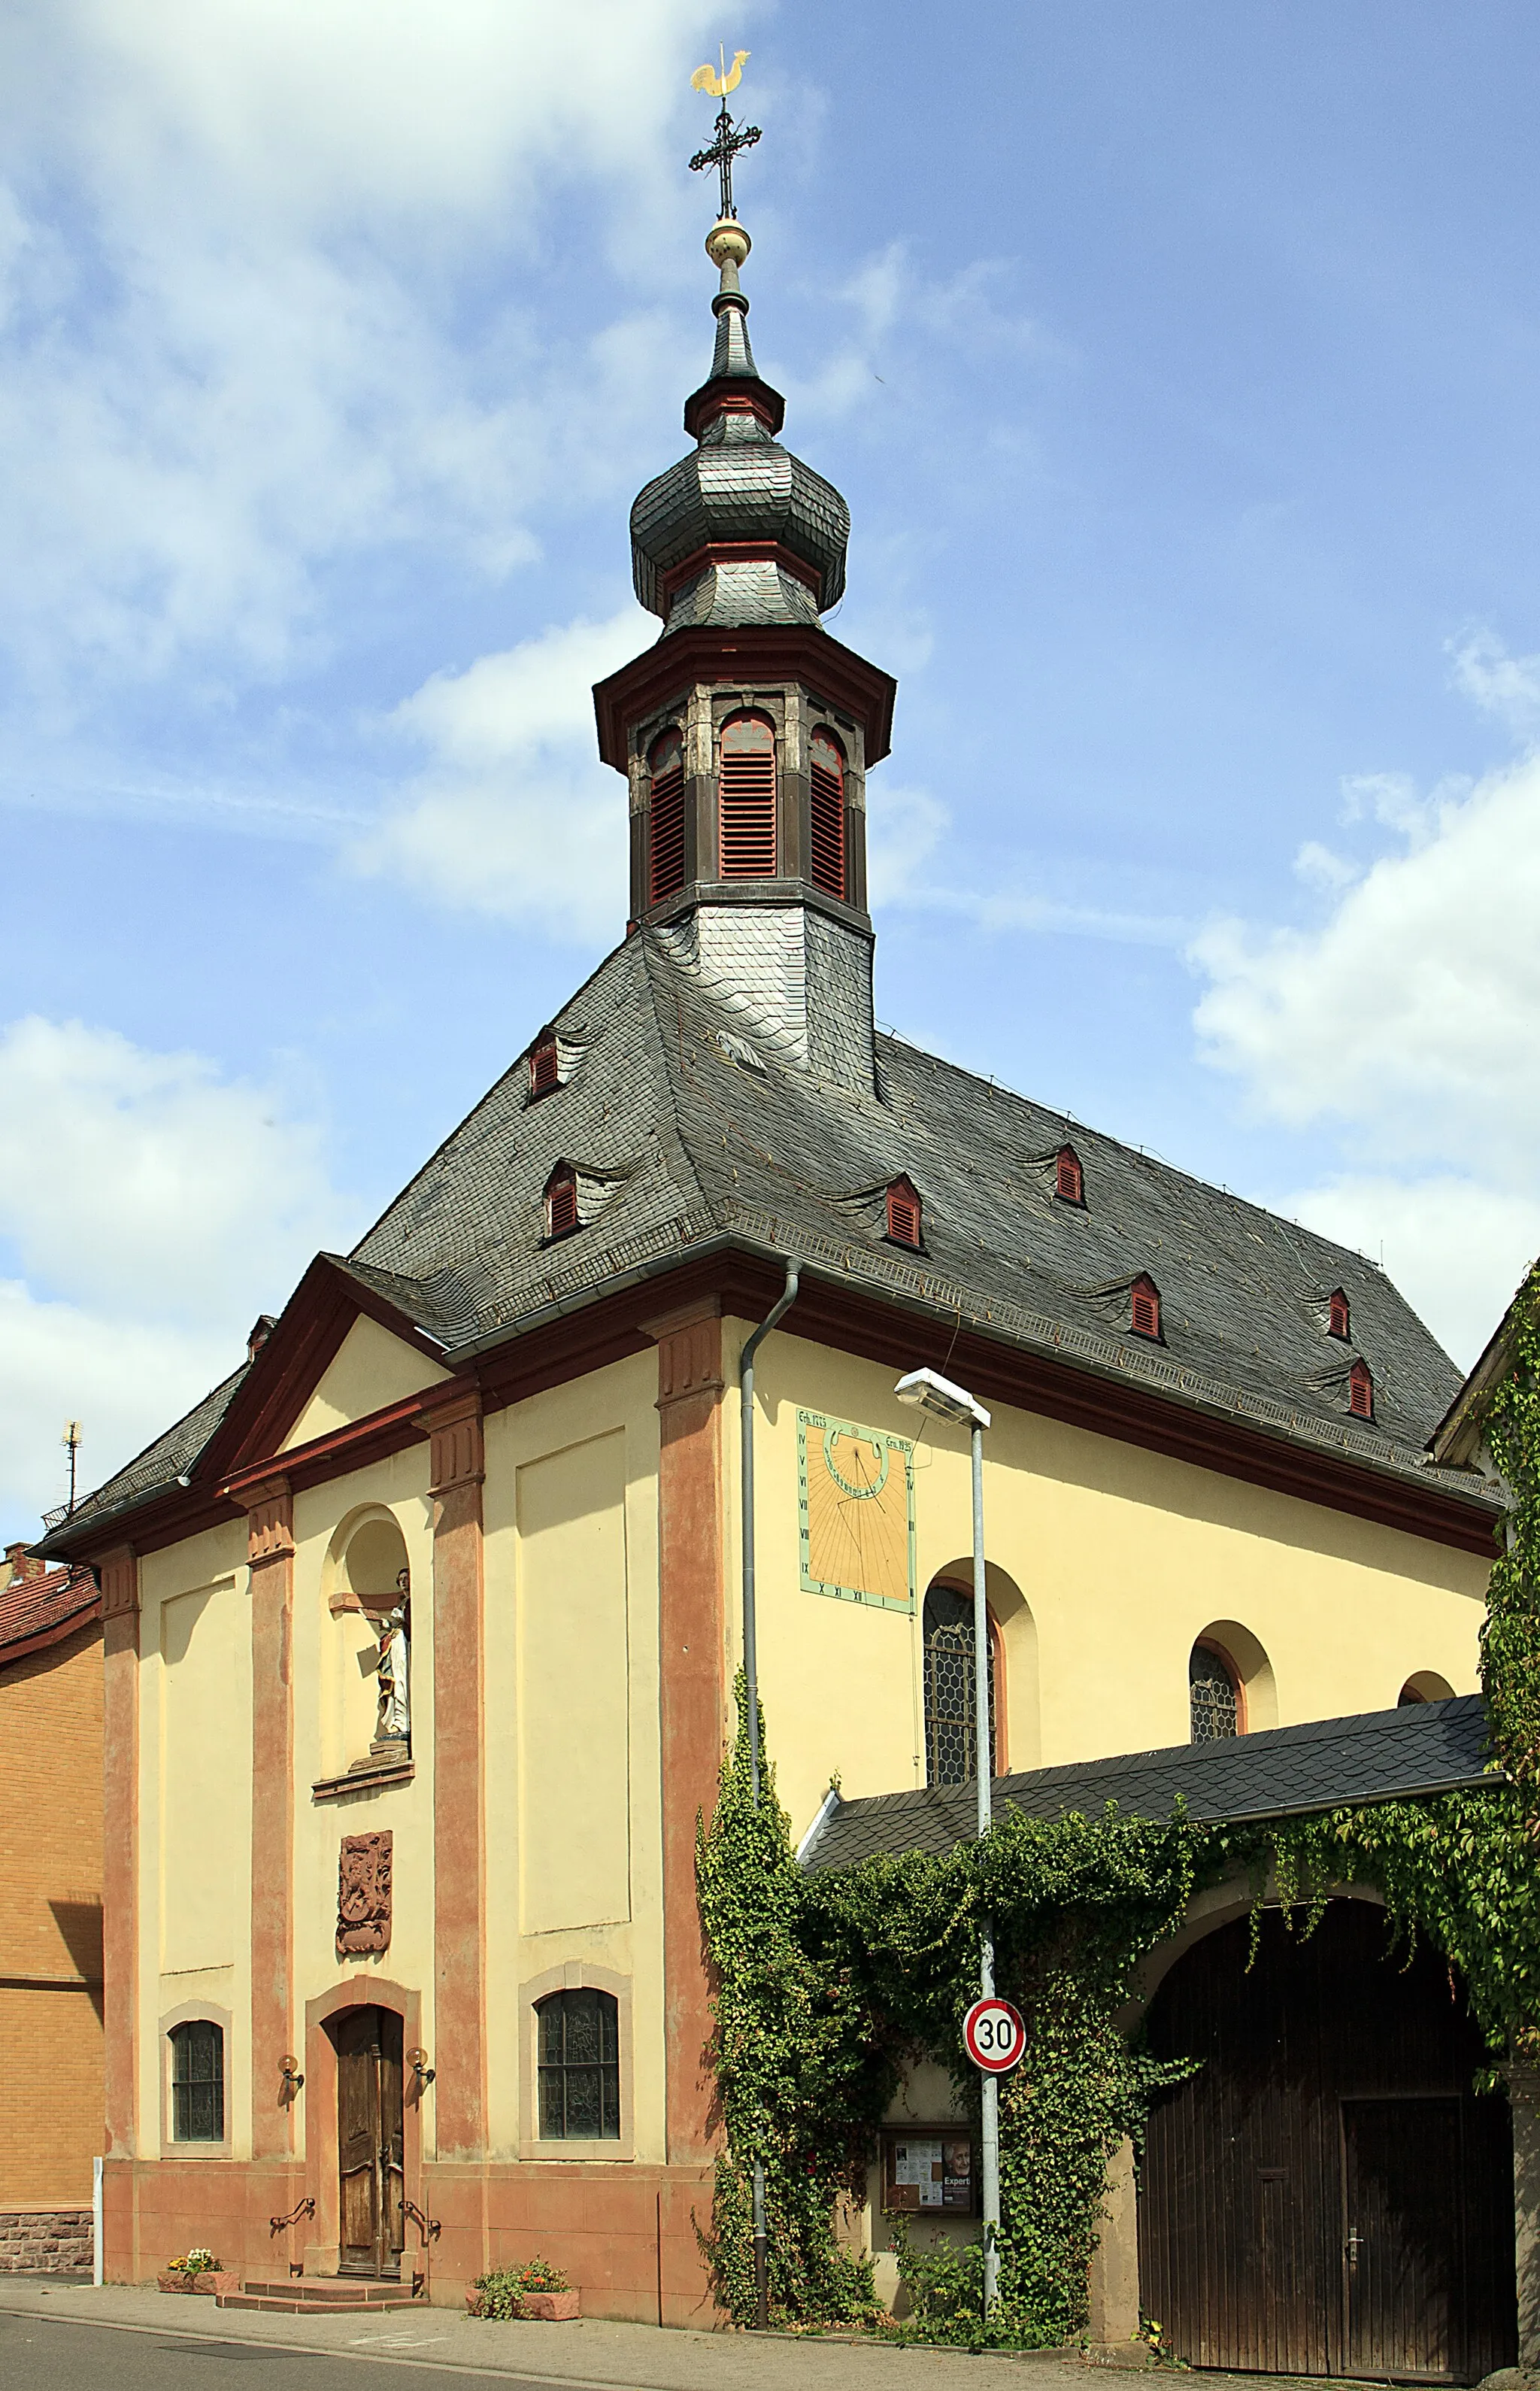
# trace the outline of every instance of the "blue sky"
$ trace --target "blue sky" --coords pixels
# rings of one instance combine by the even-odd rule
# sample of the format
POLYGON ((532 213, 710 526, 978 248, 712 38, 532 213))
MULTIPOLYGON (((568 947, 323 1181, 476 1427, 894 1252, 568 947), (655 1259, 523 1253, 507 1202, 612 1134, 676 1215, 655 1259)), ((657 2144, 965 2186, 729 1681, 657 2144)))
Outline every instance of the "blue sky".
POLYGON ((623 928, 623 795, 594 756, 587 684, 653 636, 630 596, 624 518, 635 488, 682 450, 678 408, 710 357, 709 192, 685 168, 712 115, 687 77, 721 39, 751 51, 741 97, 764 136, 738 171, 756 356, 789 398, 787 439, 844 490, 854 516, 850 591, 830 627, 900 678, 893 756, 873 781, 880 1015, 906 1034, 1382 1256, 1461 1362, 1471 1359, 1540 1239, 1540 304, 1534 273, 1540 43, 1532 8, 1397 0, 1109 0, 982 14, 744 0, 730 21, 690 0, 587 0, 555 13, 500 0, 17 0, 0 33, 0 1529, 21 1535, 62 1492, 61 1424, 79 1414, 95 1481, 225 1373, 257 1309, 277 1309, 316 1245, 347 1246, 623 928))

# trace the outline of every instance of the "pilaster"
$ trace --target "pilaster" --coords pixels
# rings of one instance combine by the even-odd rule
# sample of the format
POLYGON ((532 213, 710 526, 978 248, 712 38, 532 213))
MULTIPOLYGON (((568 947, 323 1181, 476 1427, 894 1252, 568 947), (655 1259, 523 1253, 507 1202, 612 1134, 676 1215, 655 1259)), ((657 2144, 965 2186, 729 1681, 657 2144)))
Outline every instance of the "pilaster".
POLYGON ((695 1876, 696 1818, 712 1815, 728 1724, 722 1423, 723 1332, 719 1302, 712 1299, 645 1325, 659 1352, 660 1474, 659 1482, 660 1685, 665 2005, 667 2154, 670 2165, 699 2163, 712 2152, 714 2087, 705 2055, 712 2023, 695 1876))
POLYGON ((140 1603, 137 1558, 130 1545, 109 1554, 99 1566, 103 1618, 104 1837, 103 1846, 104 2115, 106 2154, 112 2159, 132 2159, 136 2153, 136 2054, 139 1899, 138 1875, 139 1639, 140 1603))
POLYGON ((485 1898, 483 1517, 484 1440, 481 1393, 471 1389, 422 1414, 422 1424, 430 1440, 430 1486, 434 1504, 432 1614, 433 1685, 433 1811, 435 1932, 435 2111, 438 2160, 469 2160, 484 2154, 486 2101, 485 1898))
POLYGON ((287 1479, 277 1475, 242 1491, 247 1509, 252 1681, 251 1879, 251 2017, 252 2152, 259 2159, 289 2155, 293 2144, 293 2107, 282 2100, 281 2057, 294 2049, 292 1995, 293 1911, 293 1598, 294 1546, 291 1492, 287 1479))

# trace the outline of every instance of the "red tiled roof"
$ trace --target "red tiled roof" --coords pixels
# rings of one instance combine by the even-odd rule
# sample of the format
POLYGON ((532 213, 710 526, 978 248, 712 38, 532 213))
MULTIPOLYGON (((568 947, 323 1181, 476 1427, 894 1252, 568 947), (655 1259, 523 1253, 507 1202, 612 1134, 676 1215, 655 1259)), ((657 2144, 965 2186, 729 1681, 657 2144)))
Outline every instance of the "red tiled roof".
POLYGON ((16 1578, 0 1589, 0 1667, 20 1655, 18 1648, 32 1648, 45 1639, 50 1640, 69 1624, 95 1614, 99 1609, 100 1594, 88 1570, 66 1567, 35 1575, 16 1578))

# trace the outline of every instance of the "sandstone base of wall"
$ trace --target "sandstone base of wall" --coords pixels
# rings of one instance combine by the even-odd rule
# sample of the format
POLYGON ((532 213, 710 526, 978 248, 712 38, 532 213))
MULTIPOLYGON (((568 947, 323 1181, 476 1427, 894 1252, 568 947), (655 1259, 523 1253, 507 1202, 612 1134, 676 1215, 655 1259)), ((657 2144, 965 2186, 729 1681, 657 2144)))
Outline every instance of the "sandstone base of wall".
POLYGON ((93 2263, 92 2210, 89 2206, 50 2208, 0 2208, 0 2275, 19 2272, 59 2273, 92 2270, 93 2263))

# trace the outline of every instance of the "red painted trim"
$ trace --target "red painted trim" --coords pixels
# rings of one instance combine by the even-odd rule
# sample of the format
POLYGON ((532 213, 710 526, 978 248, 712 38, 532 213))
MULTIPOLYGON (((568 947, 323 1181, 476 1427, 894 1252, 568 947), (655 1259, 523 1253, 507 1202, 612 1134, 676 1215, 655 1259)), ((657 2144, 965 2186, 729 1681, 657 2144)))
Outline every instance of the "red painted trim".
POLYGON ((67 1618, 46 1630, 0 1648, 0 1672, 28 1655, 52 1647, 65 1640, 84 1625, 101 1621, 101 1604, 99 1595, 67 1618))
POLYGON ((821 595, 822 575, 818 569, 777 541, 751 540, 717 540, 706 542, 660 576, 661 591, 666 602, 681 588, 712 564, 758 561, 773 562, 809 588, 816 601, 821 595))
POLYGON ((629 725, 658 711, 699 684, 752 688, 793 680, 863 723, 866 767, 873 766, 889 754, 896 681, 818 627, 770 626, 732 628, 694 627, 665 635, 635 659, 595 686, 594 696, 601 759, 624 775, 629 769, 629 725))
POLYGON ((780 431, 784 420, 785 403, 781 394, 756 376, 712 377, 689 396, 685 405, 683 423, 690 436, 699 439, 702 432, 723 414, 746 413, 754 415, 773 436, 780 431))

